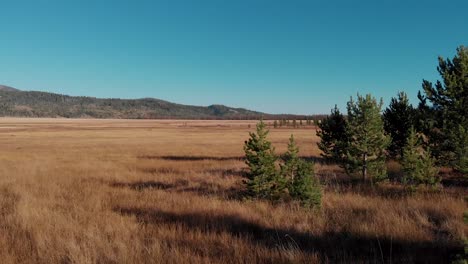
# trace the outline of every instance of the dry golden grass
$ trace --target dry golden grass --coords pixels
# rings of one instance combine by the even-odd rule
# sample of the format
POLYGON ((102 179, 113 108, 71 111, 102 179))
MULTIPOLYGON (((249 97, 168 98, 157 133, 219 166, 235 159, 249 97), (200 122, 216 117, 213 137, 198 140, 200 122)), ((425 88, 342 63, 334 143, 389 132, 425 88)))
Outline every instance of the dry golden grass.
MULTIPOLYGON (((408 194, 398 185, 389 184, 373 188, 347 180, 337 166, 317 163, 315 169, 325 185, 323 208, 319 211, 306 210, 295 204, 273 205, 263 201, 246 201, 242 200, 243 142, 256 123, 249 121, 145 121, 111 120, 21 119, 0 119, 0 258, 2 263, 265 263, 375 262, 396 263, 426 262, 444 263, 463 246, 461 240, 468 228, 463 224, 462 214, 466 207, 463 188, 447 187, 438 192, 429 190, 413 195, 408 194)), ((271 129, 270 137, 279 152, 285 150, 288 137, 293 132, 301 148, 301 154, 306 157, 319 157, 314 128, 298 129, 271 129)))

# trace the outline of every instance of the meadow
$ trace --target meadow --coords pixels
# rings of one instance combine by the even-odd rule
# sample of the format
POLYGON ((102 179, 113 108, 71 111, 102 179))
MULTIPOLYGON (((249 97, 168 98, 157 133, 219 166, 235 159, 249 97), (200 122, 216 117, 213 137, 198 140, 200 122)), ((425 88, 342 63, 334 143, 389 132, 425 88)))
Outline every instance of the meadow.
MULTIPOLYGON (((243 159, 243 143, 255 127, 255 121, 230 121, 38 119, 1 118, 0 123, 0 258, 2 263, 446 263, 462 250, 468 228, 463 221, 467 191, 465 182, 454 178, 449 170, 442 170, 444 186, 439 190, 423 189, 413 193, 392 182, 372 187, 349 178, 337 165, 323 163, 316 142, 315 127, 270 129, 269 137, 279 154, 285 150, 290 134, 294 134, 304 158, 315 161, 315 172, 324 186, 323 204, 320 210, 306 209, 293 202, 280 204, 244 199, 242 182, 246 168, 243 159)), ((397 163, 389 163, 390 174, 399 174, 397 163)))

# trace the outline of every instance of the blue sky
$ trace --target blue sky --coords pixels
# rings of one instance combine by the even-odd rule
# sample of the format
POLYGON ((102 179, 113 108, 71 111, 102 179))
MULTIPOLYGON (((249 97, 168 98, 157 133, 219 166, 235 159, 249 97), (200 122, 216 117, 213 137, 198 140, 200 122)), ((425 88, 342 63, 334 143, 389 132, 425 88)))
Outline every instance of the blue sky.
POLYGON ((179 103, 199 105, 223 104, 273 113, 298 113, 303 114, 326 113, 337 103, 343 110, 349 97, 358 93, 372 93, 386 102, 400 90, 407 91, 414 103, 423 78, 431 80, 437 79, 437 56, 452 57, 458 45, 468 45, 468 1, 332 1, 301 1, 247 0, 225 1, 217 0, 169 1, 35 0, 28 1, 20 0, 10 1, 0 0, 0 83, 27 90, 38 90, 75 95, 131 98, 154 97, 179 103))

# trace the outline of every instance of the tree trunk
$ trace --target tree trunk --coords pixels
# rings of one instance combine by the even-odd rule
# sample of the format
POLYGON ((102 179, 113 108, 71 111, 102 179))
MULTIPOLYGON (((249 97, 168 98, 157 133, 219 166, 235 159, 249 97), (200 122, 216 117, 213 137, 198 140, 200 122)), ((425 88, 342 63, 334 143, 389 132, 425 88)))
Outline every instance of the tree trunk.
POLYGON ((363 156, 363 165, 362 170, 363 180, 366 181, 367 179, 367 153, 364 153, 363 156))

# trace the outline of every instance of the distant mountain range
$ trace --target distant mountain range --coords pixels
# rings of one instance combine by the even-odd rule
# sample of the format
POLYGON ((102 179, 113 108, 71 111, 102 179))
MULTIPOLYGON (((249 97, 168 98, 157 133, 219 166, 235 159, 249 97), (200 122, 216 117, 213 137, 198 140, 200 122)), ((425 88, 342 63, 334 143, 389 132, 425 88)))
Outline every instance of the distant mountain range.
POLYGON ((71 96, 45 92, 35 91, 23 91, 4 85, 0 85, 0 116, 19 117, 53 117, 76 118, 110 118, 133 119, 258 119, 262 118, 267 119, 305 119, 305 116, 291 115, 275 115, 239 108, 234 108, 222 105, 196 106, 178 104, 152 98, 132 99, 117 99, 109 98, 103 99, 91 97, 77 96, 71 96))

